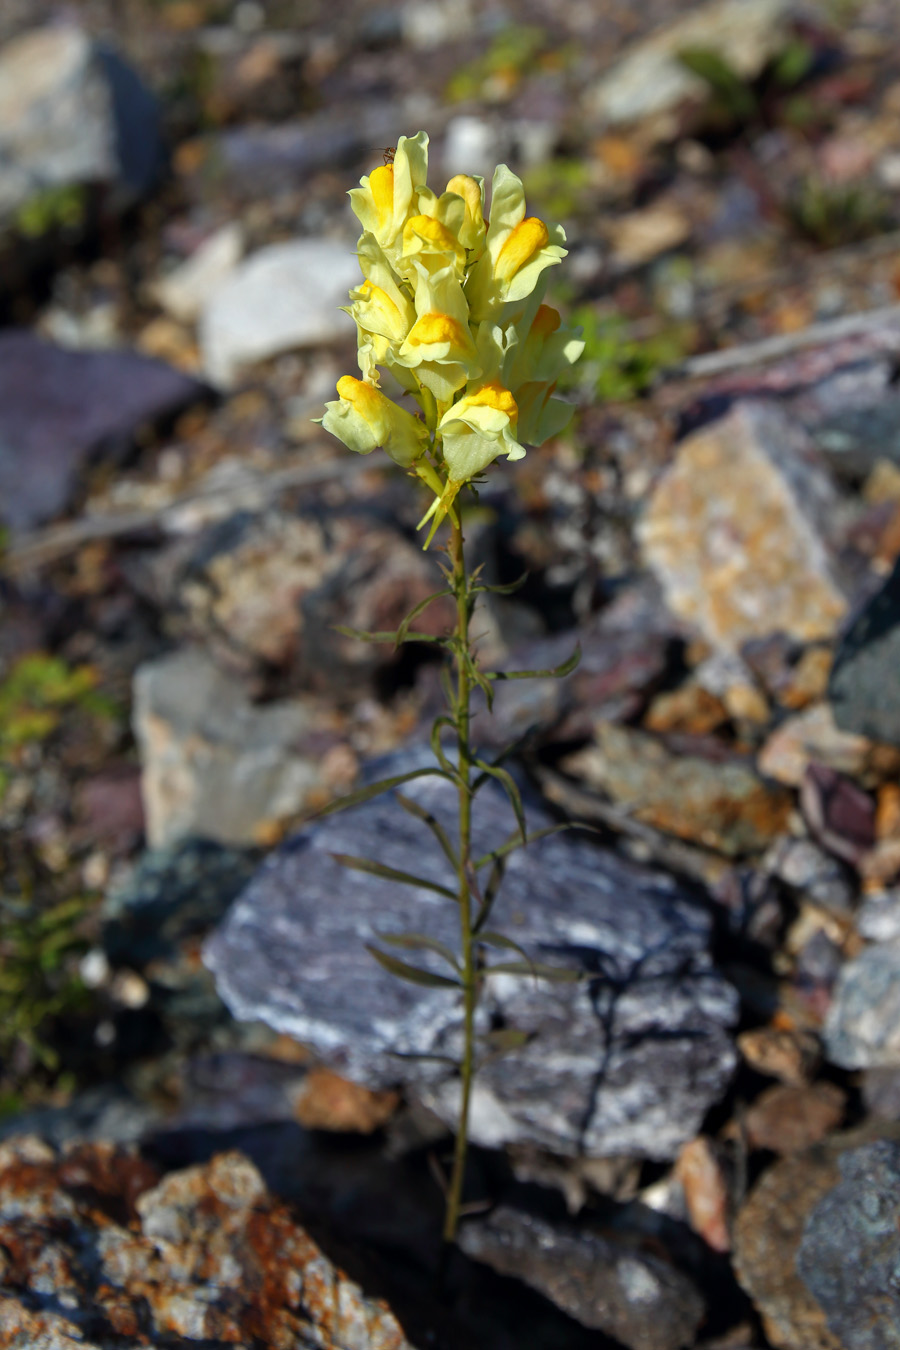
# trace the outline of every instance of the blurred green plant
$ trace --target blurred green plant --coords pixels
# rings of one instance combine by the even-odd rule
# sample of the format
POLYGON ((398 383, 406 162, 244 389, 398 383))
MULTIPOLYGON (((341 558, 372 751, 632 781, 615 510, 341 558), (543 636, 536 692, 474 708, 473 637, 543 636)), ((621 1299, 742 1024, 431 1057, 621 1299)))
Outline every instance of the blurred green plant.
POLYGON ((734 133, 755 122, 776 120, 770 115, 773 99, 780 108, 781 97, 796 89, 811 72, 815 59, 815 51, 803 38, 795 37, 788 40, 767 64, 761 75, 756 80, 750 80, 741 75, 719 51, 702 46, 687 47, 677 54, 681 65, 702 80, 709 89, 710 99, 707 115, 711 128, 721 134, 734 133))
POLYGON ((579 214, 585 207, 587 194, 591 184, 591 169, 586 159, 566 158, 555 158, 533 166, 523 172, 522 178, 527 194, 534 204, 547 214, 557 217, 570 218, 579 214))
POLYGON ((883 232, 893 226, 890 196, 869 180, 857 180, 847 183, 832 183, 818 173, 810 173, 796 187, 786 202, 785 213, 793 228, 806 239, 823 247, 831 248, 862 241, 883 232))
POLYGON ((84 225, 87 214, 87 190, 83 185, 71 184, 47 187, 31 197, 19 207, 14 216, 13 227, 19 235, 28 239, 36 239, 58 231, 76 231, 84 225))
POLYGON ((50 1075, 57 1076, 60 1068, 60 1054, 50 1043, 47 1034, 49 1022, 84 1009, 90 996, 78 972, 77 961, 88 947, 83 925, 95 906, 93 897, 78 894, 41 910, 31 895, 16 901, 0 896, 0 1058, 4 1071, 4 1087, 0 1099, 0 1111, 16 1109, 22 1101, 12 1064, 23 1048, 28 1067, 36 1063, 50 1075))
POLYGON ((448 102, 457 102, 510 92, 535 64, 547 41, 547 34, 543 28, 533 25, 509 24, 498 32, 485 52, 473 61, 456 71, 446 86, 445 97, 448 102))
POLYGON ((45 742, 57 728, 66 710, 76 708, 101 717, 116 717, 116 706, 105 696, 97 691, 97 673, 92 667, 85 665, 73 667, 58 657, 38 652, 21 657, 0 683, 0 802, 8 785, 10 774, 25 747, 45 742))
POLYGON ((559 388, 577 389, 603 401, 629 401, 650 388, 662 369, 680 363, 688 352, 688 336, 680 327, 673 326, 645 338, 630 337, 626 320, 617 313, 599 313, 590 304, 575 307, 569 317, 572 324, 581 328, 585 349, 578 367, 559 381, 559 388))

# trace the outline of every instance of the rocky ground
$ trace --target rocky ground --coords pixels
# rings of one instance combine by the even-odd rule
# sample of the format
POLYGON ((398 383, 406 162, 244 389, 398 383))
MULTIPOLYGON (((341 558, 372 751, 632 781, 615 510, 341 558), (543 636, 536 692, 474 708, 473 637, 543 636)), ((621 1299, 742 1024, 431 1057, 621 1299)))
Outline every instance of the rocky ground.
MULTIPOLYGON (((889 0, 736 0, 482 5, 442 0, 395 5, 241 0, 4 0, 0 34, 0 1347, 282 1347, 588 1350, 879 1350, 900 1345, 900 145, 900 61, 889 0), (587 351, 566 394, 578 407, 571 433, 494 472, 466 520, 471 554, 493 582, 528 581, 478 613, 482 652, 496 667, 553 667, 580 642, 582 663, 567 679, 506 683, 475 725, 486 748, 523 737, 515 766, 534 827, 574 818, 594 831, 549 835, 509 862, 497 920, 534 954, 568 962, 583 978, 569 986, 498 977, 484 999, 483 1031, 514 1032, 520 1047, 488 1062, 474 1101, 470 1209, 451 1260, 440 1252, 441 1185, 455 1112, 459 1013, 451 993, 394 982, 365 952, 364 940, 387 927, 454 936, 440 898, 340 868, 334 853, 367 853, 441 884, 441 858, 423 861, 421 825, 392 795, 307 825, 317 809, 371 777, 422 765, 441 690, 427 646, 393 651, 356 642, 334 626, 388 629, 435 587, 435 556, 420 551, 418 490, 402 474, 349 454, 311 422, 355 360, 355 332, 339 307, 357 276, 347 191, 402 134, 430 131, 434 179, 507 161, 524 177, 531 211, 565 224, 571 253, 554 277, 554 299, 584 330, 587 351)), ((477 825, 485 851, 510 832, 505 799, 483 795, 477 825)), ((423 777, 406 788, 418 809, 451 819, 441 785, 423 777)))

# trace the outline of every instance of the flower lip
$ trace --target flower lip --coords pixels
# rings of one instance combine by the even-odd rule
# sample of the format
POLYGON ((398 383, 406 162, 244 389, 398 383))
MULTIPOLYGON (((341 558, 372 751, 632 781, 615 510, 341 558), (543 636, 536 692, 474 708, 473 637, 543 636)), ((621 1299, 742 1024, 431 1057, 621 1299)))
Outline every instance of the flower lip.
POLYGON ((548 244, 550 236, 548 228, 544 222, 536 217, 528 217, 515 226, 501 247, 495 263, 495 275, 502 280, 510 280, 535 255, 548 244))

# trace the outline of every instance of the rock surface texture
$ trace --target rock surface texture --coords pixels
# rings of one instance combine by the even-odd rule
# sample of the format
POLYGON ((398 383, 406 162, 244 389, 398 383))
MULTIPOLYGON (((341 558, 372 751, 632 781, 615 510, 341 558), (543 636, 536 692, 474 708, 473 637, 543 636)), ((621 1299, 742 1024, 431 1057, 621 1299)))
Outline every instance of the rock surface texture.
MULTIPOLYGON (((617 858, 571 836, 552 836, 512 854, 491 924, 514 938, 534 958, 582 973, 578 983, 542 983, 515 974, 492 977, 481 1005, 482 1031, 503 1026, 526 1034, 527 1045, 486 1063, 475 1086, 471 1138, 490 1147, 523 1140, 568 1155, 626 1153, 666 1159, 696 1133, 705 1112, 723 1091, 735 1063, 728 1029, 735 1017, 735 994, 710 963, 708 917, 675 881, 617 858)), ((460 1050, 460 1011, 455 991, 403 983, 381 969, 365 948, 383 933, 423 932, 453 946, 457 921, 454 902, 423 888, 416 890, 342 868, 332 854, 355 854, 444 885, 453 882, 441 857, 434 858, 423 829, 388 795, 312 826, 271 855, 204 950, 221 994, 238 1019, 259 1019, 309 1045, 341 1074, 376 1090, 403 1083, 450 1125, 456 1120, 458 1084, 451 1062, 460 1050)), ((506 840, 515 821, 504 797, 485 788, 475 803, 476 850, 483 853, 506 840)), ((405 793, 453 828, 454 788, 436 777, 424 777, 404 785, 405 793)), ((529 813, 530 829, 548 823, 537 811, 529 813)))
POLYGON ((298 702, 283 702, 258 709, 249 703, 238 682, 221 671, 200 651, 186 650, 142 666, 135 675, 134 725, 143 763, 142 788, 150 847, 162 848, 191 835, 237 845, 258 843, 258 833, 280 817, 298 812, 321 781, 315 760, 301 753, 300 744, 315 722, 315 714, 298 702))
POLYGON ((836 722, 845 731, 900 747, 900 682, 896 679, 900 665, 900 560, 882 587, 855 619, 844 636, 835 658, 828 691, 836 722))
POLYGON ((159 1177, 132 1151, 105 1144, 75 1146, 59 1156, 34 1137, 18 1137, 0 1145, 0 1341, 3 1350, 123 1350, 136 1344, 173 1347, 235 1345, 260 1350, 411 1350, 402 1330, 385 1304, 369 1299, 333 1265, 284 1206, 269 1195, 256 1168, 238 1153, 221 1154, 210 1163, 159 1177))
POLYGON ((746 641, 780 631, 804 641, 831 636, 847 607, 834 575, 826 523, 836 507, 835 493, 807 438, 779 409, 769 404, 737 404, 725 417, 696 431, 682 442, 674 462, 659 481, 638 529, 645 556, 660 580, 673 613, 696 626, 717 647, 735 652, 746 641))
POLYGON ((513 1275, 538 1290, 583 1325, 606 1332, 631 1350, 678 1350, 691 1342, 705 1311, 702 1299, 688 1277, 654 1254, 642 1251, 639 1243, 623 1237, 560 1226, 502 1206, 485 1219, 466 1224, 461 1231, 461 1245, 467 1254, 488 1264, 502 1274, 513 1275))

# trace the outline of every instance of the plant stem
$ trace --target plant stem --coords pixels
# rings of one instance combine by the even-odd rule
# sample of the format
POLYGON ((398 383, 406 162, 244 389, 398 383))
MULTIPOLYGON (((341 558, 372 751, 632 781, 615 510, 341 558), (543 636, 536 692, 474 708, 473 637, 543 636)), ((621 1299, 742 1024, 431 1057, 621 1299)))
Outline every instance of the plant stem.
POLYGON ((469 725, 470 719, 470 677, 466 657, 469 650, 469 623, 471 615, 471 600, 464 556, 462 523, 453 525, 450 543, 450 554, 453 566, 452 583, 457 605, 457 683, 455 717, 457 736, 459 787, 458 901, 460 918, 463 994, 463 1053, 460 1068, 461 1097, 451 1177, 447 1197, 443 1237, 447 1243, 455 1241, 460 1212, 468 1147, 468 1126, 472 1084, 475 1070, 475 1015, 478 991, 472 928, 472 897, 470 879, 471 857, 471 811, 469 725))

